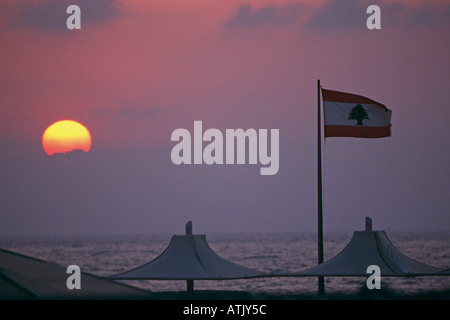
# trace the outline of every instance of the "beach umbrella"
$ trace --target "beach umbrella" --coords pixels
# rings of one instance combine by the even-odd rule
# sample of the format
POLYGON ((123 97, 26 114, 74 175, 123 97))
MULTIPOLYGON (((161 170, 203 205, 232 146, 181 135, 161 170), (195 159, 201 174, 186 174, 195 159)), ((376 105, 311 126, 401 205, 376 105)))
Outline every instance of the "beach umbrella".
POLYGON ((396 248, 389 239, 385 231, 372 231, 372 220, 366 216, 366 227, 364 231, 354 231, 353 236, 345 248, 335 257, 325 262, 314 267, 289 274, 291 276, 368 276, 367 270, 370 265, 377 265, 380 269, 381 276, 413 276, 434 274, 442 269, 419 262, 405 255, 396 248))
POLYGON ((214 280, 237 279, 253 278, 263 275, 263 272, 236 264, 221 257, 212 250, 208 244, 205 235, 192 235, 192 222, 186 223, 186 235, 173 235, 168 246, 159 256, 145 264, 131 270, 114 275, 109 278, 119 280, 187 280, 187 285, 188 291, 193 291, 193 280, 214 280))

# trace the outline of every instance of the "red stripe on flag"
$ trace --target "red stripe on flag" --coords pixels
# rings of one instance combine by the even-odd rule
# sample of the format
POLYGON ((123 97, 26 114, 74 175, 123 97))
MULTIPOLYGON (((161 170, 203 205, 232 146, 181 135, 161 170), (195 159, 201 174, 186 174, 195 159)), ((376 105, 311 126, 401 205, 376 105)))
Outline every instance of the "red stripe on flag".
POLYGON ((375 104, 379 106, 385 110, 385 111, 389 111, 388 110, 384 105, 369 98, 362 96, 354 94, 336 91, 324 89, 322 87, 322 92, 323 100, 333 102, 352 103, 371 104, 375 104))
POLYGON ((326 125, 324 128, 324 134, 325 138, 330 137, 345 137, 368 138, 374 138, 391 137, 391 125, 384 127, 362 126, 356 126, 334 125, 326 125))

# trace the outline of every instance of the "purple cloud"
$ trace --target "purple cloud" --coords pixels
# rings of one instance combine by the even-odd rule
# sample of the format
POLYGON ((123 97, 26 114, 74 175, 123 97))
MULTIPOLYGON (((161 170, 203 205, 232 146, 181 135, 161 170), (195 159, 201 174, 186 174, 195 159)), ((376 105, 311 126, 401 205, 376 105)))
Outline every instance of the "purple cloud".
POLYGON ((73 5, 79 6, 81 10, 81 17, 82 25, 102 22, 117 17, 119 14, 117 0, 53 0, 42 2, 33 2, 21 0, 11 4, 7 0, 0 5, 0 12, 4 12, 2 18, 11 27, 18 26, 22 26, 49 32, 67 30, 66 21, 69 16, 66 12, 68 6, 73 5))
POLYGON ((253 8, 249 5, 243 5, 238 8, 235 13, 227 22, 227 27, 249 27, 261 25, 273 25, 288 24, 296 21, 304 5, 296 3, 292 3, 285 6, 278 6, 274 5, 261 8, 253 8))
POLYGON ((305 25, 306 29, 312 31, 349 30, 361 30, 366 29, 366 21, 369 16, 366 12, 367 7, 372 4, 378 5, 381 10, 382 29, 394 26, 407 27, 420 27, 442 25, 447 25, 450 21, 450 3, 437 3, 427 2, 415 5, 406 5, 401 2, 366 1, 356 0, 336 1, 332 0, 325 3, 311 18, 305 25))

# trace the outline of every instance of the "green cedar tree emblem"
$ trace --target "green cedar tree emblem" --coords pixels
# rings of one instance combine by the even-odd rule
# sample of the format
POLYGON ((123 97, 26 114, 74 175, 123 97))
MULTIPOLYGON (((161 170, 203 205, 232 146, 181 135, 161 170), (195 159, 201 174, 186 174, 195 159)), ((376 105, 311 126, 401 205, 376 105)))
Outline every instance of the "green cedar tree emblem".
POLYGON ((370 119, 366 111, 361 104, 357 104, 350 112, 348 118, 350 120, 357 120, 356 126, 357 125, 363 125, 362 119, 370 119))

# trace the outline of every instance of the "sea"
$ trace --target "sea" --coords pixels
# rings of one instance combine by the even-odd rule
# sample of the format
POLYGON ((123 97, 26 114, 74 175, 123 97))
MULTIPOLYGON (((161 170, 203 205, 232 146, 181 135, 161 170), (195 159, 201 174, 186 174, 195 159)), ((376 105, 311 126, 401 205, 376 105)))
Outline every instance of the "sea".
MULTIPOLYGON (((169 244, 172 234, 150 234, 148 235, 116 235, 40 237, 0 237, 0 248, 17 252, 22 254, 67 266, 75 264, 79 266, 82 271, 101 276, 109 276, 141 266, 160 255, 169 244)), ((213 234, 205 235, 209 245, 218 255, 235 263, 265 272, 291 273, 317 265, 317 236, 313 233, 247 233, 213 234)), ((255 294, 317 294, 317 277, 271 277, 264 278, 229 280, 199 280, 194 282, 195 290, 214 290, 243 291, 255 294)), ((450 268, 450 232, 387 232, 389 239, 402 253, 418 261, 440 268, 450 268)), ((428 276, 405 278, 391 277, 381 278, 381 288, 400 294, 414 294, 433 291, 437 292, 450 289, 450 276, 428 276)), ((366 287, 366 277, 325 277, 325 291, 331 294, 352 294, 366 287)), ((186 290, 186 281, 178 280, 135 280, 122 282, 154 292, 186 290)), ((324 261, 330 259, 343 250, 352 237, 353 232, 335 232, 324 235, 324 261)))

